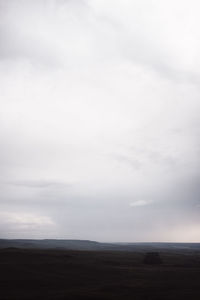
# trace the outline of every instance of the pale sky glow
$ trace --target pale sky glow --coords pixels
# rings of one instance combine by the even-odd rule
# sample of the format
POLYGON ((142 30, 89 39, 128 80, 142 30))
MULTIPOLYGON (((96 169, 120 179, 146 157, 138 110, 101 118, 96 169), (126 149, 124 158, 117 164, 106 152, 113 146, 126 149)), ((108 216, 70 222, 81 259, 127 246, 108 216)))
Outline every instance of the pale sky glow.
POLYGON ((197 0, 159 0, 39 0, 0 0, 0 190, 0 237, 13 238, 66 238, 129 242, 142 241, 199 241, 200 225, 200 163, 200 117, 200 24, 199 15, 200 5, 197 0))

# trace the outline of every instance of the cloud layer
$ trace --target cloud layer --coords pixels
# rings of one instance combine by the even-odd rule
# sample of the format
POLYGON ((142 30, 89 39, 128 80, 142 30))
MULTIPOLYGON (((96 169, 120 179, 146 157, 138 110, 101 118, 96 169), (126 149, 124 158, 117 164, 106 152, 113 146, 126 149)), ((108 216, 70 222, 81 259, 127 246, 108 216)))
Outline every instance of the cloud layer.
POLYGON ((115 0, 78 0, 74 1, 48 0, 37 1, 29 0, 10 1, 0 0, 0 135, 0 185, 1 191, 0 210, 4 216, 0 222, 0 232, 3 237, 49 237, 91 239, 106 241, 198 241, 200 232, 199 211, 200 207, 199 196, 199 159, 200 155, 199 130, 200 90, 199 86, 200 60, 199 1, 179 1, 115 0))

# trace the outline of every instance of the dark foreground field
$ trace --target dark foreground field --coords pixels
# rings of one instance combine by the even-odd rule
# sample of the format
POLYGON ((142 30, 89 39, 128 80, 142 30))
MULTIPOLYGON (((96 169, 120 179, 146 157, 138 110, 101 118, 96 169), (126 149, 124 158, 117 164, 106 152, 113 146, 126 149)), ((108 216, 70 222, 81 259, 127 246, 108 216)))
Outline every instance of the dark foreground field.
POLYGON ((136 299, 154 300, 159 299, 192 299, 200 299, 200 251, 168 250, 160 250, 160 256, 163 262, 161 265, 150 265, 144 264, 145 248, 136 252, 116 251, 88 251, 29 249, 6 248, 8 249, 0 249, 0 299, 64 299, 136 299))

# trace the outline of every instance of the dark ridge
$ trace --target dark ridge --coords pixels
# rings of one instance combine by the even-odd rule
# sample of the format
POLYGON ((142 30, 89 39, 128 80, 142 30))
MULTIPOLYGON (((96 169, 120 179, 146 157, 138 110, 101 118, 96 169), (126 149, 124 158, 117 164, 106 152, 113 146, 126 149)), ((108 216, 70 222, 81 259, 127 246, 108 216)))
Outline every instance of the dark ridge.
POLYGON ((86 240, 76 240, 54 239, 44 239, 40 240, 28 239, 0 239, 0 248, 16 248, 39 249, 62 249, 81 250, 85 250, 98 251, 103 250, 108 251, 137 251, 137 250, 146 252, 161 251, 165 251, 165 249, 172 251, 180 250, 185 251, 191 251, 189 250, 198 251, 200 248, 200 243, 102 243, 94 241, 86 240))

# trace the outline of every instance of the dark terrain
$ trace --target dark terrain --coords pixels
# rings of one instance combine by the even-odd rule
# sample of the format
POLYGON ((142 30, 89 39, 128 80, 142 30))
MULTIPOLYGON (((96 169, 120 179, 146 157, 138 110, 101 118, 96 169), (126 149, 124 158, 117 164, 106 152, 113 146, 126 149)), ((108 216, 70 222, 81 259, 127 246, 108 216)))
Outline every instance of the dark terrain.
POLYGON ((158 243, 150 244, 146 243, 142 244, 104 244, 87 241, 66 241, 46 240, 42 241, 18 240, 13 241, 7 240, 0 240, 0 299, 21 299, 58 299, 62 300, 67 299, 126 299, 163 300, 168 299, 172 300, 185 299, 189 299, 193 300, 200 299, 200 244, 168 244, 158 243), (158 264, 145 259, 149 252, 158 255, 160 259, 158 264))

